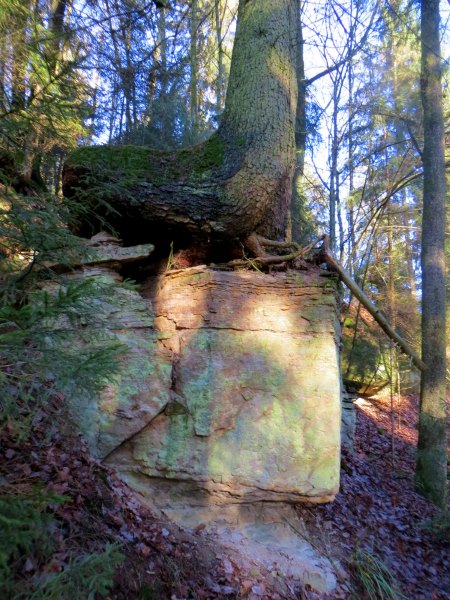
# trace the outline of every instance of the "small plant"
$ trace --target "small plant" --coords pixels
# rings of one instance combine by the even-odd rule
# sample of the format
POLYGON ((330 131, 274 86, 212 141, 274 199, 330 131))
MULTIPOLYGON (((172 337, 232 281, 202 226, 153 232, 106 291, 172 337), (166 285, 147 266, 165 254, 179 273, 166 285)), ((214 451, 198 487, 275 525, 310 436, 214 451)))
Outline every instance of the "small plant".
POLYGON ((390 570, 382 560, 375 554, 368 550, 357 547, 351 557, 350 562, 359 583, 367 595, 372 600, 402 600, 406 598, 398 589, 396 585, 394 576, 390 570))
POLYGON ((24 561, 27 556, 33 555, 39 560, 46 560, 53 550, 52 538, 49 534, 50 527, 53 521, 51 514, 47 511, 49 504, 60 504, 69 499, 34 487, 28 494, 5 494, 0 496, 0 529, 2 533, 0 537, 0 596, 4 598, 11 597, 16 585, 14 574, 24 561))
POLYGON ((26 598, 34 600, 93 600, 96 596, 104 597, 108 594, 113 584, 113 577, 116 566, 122 562, 123 557, 117 544, 108 544, 103 552, 83 555, 69 561, 61 572, 42 574, 54 551, 53 534, 58 524, 49 507, 71 500, 66 496, 61 496, 34 486, 27 494, 10 493, 0 496, 0 528, 2 532, 0 539, 0 597, 15 600, 26 598), (34 565, 42 575, 29 578, 23 570, 27 559, 32 559, 34 565))
POLYGON ((136 281, 132 279, 126 278, 120 284, 116 284, 120 287, 126 290, 134 291, 138 291, 140 288, 140 284, 136 282, 136 281))
POLYGON ((29 596, 29 600, 93 600, 98 597, 104 597, 108 595, 113 585, 113 579, 115 568, 122 562, 124 557, 120 552, 118 544, 109 544, 102 553, 96 553, 85 555, 74 560, 62 571, 39 582, 35 591, 29 596))
POLYGON ((170 250, 169 255, 167 261, 166 268, 166 272, 170 271, 173 268, 174 264, 174 256, 173 241, 171 241, 170 246, 170 250))
POLYGON ((17 439, 25 439, 29 433, 34 411, 40 406, 45 406, 57 391, 74 398, 77 392, 90 393, 96 392, 104 386, 105 382, 115 371, 118 359, 125 347, 103 331, 102 297, 108 292, 89 282, 81 282, 72 282, 53 293, 39 291, 29 295, 29 301, 19 306, 8 304, 0 307, 0 427, 7 425, 14 430, 17 439), (84 321, 90 324, 82 328, 76 325, 84 321))
POLYGON ((139 600, 154 600, 155 596, 155 592, 154 591, 150 586, 145 583, 140 587, 138 594, 138 596, 139 600))

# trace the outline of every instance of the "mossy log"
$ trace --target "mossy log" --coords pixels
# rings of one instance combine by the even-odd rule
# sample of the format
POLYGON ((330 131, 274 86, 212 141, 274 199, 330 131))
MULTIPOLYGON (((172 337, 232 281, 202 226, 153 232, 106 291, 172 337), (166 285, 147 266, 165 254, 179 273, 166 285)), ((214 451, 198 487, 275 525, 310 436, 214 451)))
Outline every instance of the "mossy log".
POLYGON ((225 109, 219 130, 203 144, 173 153, 163 152, 141 147, 115 146, 80 148, 69 157, 64 170, 64 193, 70 196, 76 192, 91 200, 107 202, 117 213, 109 213, 108 218, 121 235, 125 237, 135 230, 145 230, 150 238, 161 233, 162 229, 178 231, 205 238, 244 238, 253 231, 271 239, 284 239, 286 232, 295 157, 294 128, 297 96, 295 70, 295 0, 261 0, 257 2, 240 2, 237 29, 225 109))

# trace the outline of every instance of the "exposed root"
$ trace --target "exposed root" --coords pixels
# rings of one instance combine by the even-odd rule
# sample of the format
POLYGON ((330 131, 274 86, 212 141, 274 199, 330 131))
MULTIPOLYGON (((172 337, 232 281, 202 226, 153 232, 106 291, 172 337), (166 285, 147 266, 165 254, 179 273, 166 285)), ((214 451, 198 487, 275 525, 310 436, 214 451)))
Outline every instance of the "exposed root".
POLYGON ((320 259, 327 263, 330 269, 338 274, 340 278, 352 293, 371 314, 383 330, 399 347, 404 353, 411 358, 413 364, 422 372, 427 367, 421 359, 403 338, 399 336, 381 312, 372 302, 334 257, 330 251, 328 235, 323 235, 302 249, 296 242, 282 242, 269 240, 254 233, 245 240, 245 247, 255 254, 255 258, 248 258, 231 261, 225 264, 227 268, 244 267, 251 267, 259 270, 260 267, 278 265, 298 260, 304 257, 322 241, 319 255, 320 259), (288 249, 293 249, 291 253, 272 255, 267 253, 263 248, 275 248, 279 250, 288 249))
POLYGON ((270 240, 253 233, 245 241, 244 246, 254 254, 254 258, 247 258, 235 260, 228 262, 226 266, 233 267, 260 267, 284 264, 304 257, 318 244, 325 239, 323 235, 318 238, 314 241, 303 248, 295 242, 285 242, 270 240), (285 254, 269 254, 264 248, 272 248, 280 250, 292 250, 285 254))

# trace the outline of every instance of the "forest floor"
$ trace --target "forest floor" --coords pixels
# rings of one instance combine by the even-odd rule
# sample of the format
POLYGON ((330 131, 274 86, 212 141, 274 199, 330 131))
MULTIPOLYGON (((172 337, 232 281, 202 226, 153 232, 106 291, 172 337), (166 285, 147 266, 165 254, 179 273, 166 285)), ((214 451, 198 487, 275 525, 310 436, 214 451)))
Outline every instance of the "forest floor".
MULTIPOLYGON (((374 556, 380 558, 393 575, 392 583, 397 589, 397 597, 413 600, 437 600, 450 598, 450 558, 448 550, 450 542, 450 519, 414 491, 415 450, 417 443, 418 395, 406 395, 394 400, 394 435, 392 439, 391 402, 389 397, 375 396, 356 400, 357 419, 355 452, 342 455, 341 489, 334 503, 313 507, 304 507, 297 509, 322 552, 342 561, 344 577, 340 576, 338 588, 331 597, 336 599, 352 597, 350 590, 358 590, 357 573, 372 571, 376 576, 377 564, 370 564, 374 556), (345 582, 345 573, 349 575, 349 583, 345 582)), ((360 586, 358 598, 367 597, 360 586)))
MULTIPOLYGON (((26 441, 14 442, 12 427, 0 431, 0 496, 29 492, 36 484, 66 498, 64 503, 49 503, 44 509, 52 514, 51 539, 52 551, 46 554, 38 546, 18 544, 19 553, 10 558, 9 574, 20 598, 20 590, 31 590, 35 583, 65 571, 88 553, 100 553, 107 544, 119 543, 123 561, 115 570, 113 588, 105 597, 112 599, 185 599, 239 598, 274 600, 284 598, 323 599, 370 598, 357 574, 366 575, 366 590, 371 581, 386 586, 383 595, 371 597, 439 600, 450 599, 448 523, 434 507, 413 491, 414 456, 418 405, 416 396, 404 396, 396 406, 394 449, 392 453, 389 399, 375 398, 360 399, 357 404, 357 433, 354 452, 343 455, 341 489, 334 503, 318 506, 300 506, 297 511, 305 526, 301 534, 322 554, 329 557, 339 583, 332 594, 320 595, 295 582, 228 555, 201 530, 184 530, 143 506, 136 495, 109 470, 90 457, 82 439, 62 430, 57 417, 62 398, 55 396, 51 412, 40 409, 34 413, 31 433, 26 441), (385 572, 380 560, 390 569, 385 572)), ((68 599, 89 597, 85 594, 59 597, 68 599)))

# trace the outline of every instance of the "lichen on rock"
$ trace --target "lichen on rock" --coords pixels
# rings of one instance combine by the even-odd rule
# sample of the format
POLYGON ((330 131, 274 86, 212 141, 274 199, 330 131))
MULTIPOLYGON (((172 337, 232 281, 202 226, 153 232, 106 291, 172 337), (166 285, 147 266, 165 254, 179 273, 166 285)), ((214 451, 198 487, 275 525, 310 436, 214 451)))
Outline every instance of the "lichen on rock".
MULTIPOLYGON (((163 505, 173 503, 181 481, 194 489, 198 502, 301 501, 326 501, 332 499, 339 486, 340 434, 340 376, 335 335, 336 311, 335 291, 317 273, 305 274, 301 287, 290 274, 267 275, 247 272, 222 272, 197 268, 163 276, 157 285, 147 287, 158 291, 146 295, 153 307, 162 356, 172 355, 171 401, 151 422, 108 455, 108 463, 114 465, 130 483, 158 500, 163 505)), ((159 360, 157 351, 151 360, 159 360)))

